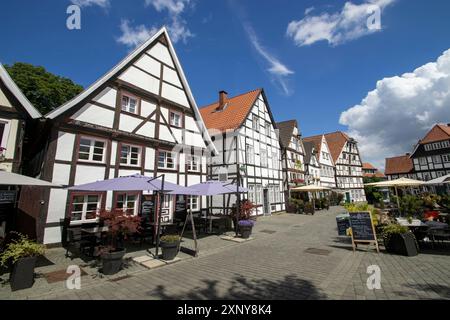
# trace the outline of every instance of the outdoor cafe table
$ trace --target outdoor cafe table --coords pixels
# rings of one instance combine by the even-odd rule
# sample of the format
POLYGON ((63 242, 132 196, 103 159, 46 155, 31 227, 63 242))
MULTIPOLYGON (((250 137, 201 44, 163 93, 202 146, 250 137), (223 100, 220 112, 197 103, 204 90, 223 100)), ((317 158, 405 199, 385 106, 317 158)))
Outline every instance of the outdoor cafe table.
POLYGON ((106 226, 102 226, 104 227, 98 227, 86 228, 82 228, 81 231, 90 234, 97 234, 107 232, 109 228, 106 226))

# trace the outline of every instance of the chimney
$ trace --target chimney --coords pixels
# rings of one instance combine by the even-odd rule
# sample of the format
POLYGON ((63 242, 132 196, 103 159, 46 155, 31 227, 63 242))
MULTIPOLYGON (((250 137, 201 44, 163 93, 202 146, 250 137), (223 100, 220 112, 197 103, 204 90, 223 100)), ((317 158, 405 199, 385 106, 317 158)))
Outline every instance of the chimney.
POLYGON ((228 93, 225 91, 223 90, 219 92, 219 105, 217 109, 219 111, 223 110, 228 102, 228 93))

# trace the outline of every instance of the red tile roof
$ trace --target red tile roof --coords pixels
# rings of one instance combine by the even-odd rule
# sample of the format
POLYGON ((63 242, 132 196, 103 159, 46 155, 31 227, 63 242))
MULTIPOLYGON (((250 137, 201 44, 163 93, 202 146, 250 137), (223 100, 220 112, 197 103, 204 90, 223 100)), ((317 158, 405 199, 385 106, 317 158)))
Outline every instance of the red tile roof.
POLYGON ((370 170, 375 170, 378 168, 375 168, 372 164, 368 163, 363 163, 363 165, 362 169, 365 170, 363 169, 370 170))
POLYGON ((304 141, 313 143, 315 148, 319 155, 321 151, 322 141, 322 139, 323 135, 315 135, 317 136, 306 137, 303 139, 304 141))
POLYGON ((347 141, 351 140, 350 139, 348 135, 340 131, 337 132, 325 134, 325 137, 332 156, 335 163, 336 163, 342 150, 344 147, 347 141))
POLYGON ((372 177, 381 178, 386 178, 386 177, 383 173, 379 171, 374 174, 370 173, 365 173, 364 172, 363 177, 374 178, 372 177))
POLYGON ((434 126, 420 142, 422 144, 430 143, 440 141, 446 140, 450 139, 450 125, 449 125, 438 124, 434 126))
POLYGON ((390 158, 386 158, 385 169, 385 175, 402 174, 409 173, 413 171, 414 165, 413 167, 413 162, 409 155, 403 155, 405 156, 401 156, 390 158))
POLYGON ((240 127, 253 106, 258 96, 262 93, 262 89, 258 89, 228 99, 227 107, 220 111, 216 111, 219 106, 219 101, 207 106, 201 108, 200 111, 205 124, 208 129, 215 129, 221 131, 234 130, 240 127))

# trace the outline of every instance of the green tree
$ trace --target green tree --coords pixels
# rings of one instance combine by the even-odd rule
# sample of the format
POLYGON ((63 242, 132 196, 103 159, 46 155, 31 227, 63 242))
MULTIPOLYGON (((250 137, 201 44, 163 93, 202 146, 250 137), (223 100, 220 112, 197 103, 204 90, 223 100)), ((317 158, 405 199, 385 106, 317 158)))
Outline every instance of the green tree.
MULTIPOLYGON (((378 188, 371 186, 364 186, 366 197, 367 200, 369 204, 376 204, 382 202, 383 198, 383 196, 381 192, 379 192, 378 188)), ((383 179, 376 177, 364 177, 363 180, 364 180, 364 184, 370 183, 374 183, 382 181, 383 179)))
POLYGON ((44 67, 18 62, 11 66, 5 66, 5 68, 18 86, 34 106, 44 115, 73 98, 83 90, 82 86, 76 84, 70 79, 55 75, 47 71, 44 67))

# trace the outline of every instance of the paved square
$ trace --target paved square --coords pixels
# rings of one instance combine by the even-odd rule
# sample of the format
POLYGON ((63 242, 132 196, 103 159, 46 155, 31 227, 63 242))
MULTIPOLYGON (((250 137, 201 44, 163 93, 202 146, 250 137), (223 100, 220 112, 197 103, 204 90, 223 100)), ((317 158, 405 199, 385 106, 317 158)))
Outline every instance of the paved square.
MULTIPOLYGON (((286 214, 259 218, 252 234, 253 240, 242 243, 221 240, 220 236, 210 236, 199 240, 200 255, 197 259, 180 253, 181 261, 150 270, 129 258, 126 268, 113 277, 100 276, 96 269, 81 261, 66 259, 57 252, 49 251, 49 260, 56 264, 36 269, 38 277, 33 288, 12 293, 7 283, 0 285, 0 299, 225 299, 359 299, 393 299, 397 300, 414 299, 450 299, 450 249, 438 251, 427 250, 415 257, 394 256, 383 252, 378 254, 371 248, 360 246, 354 254, 349 240, 338 236, 335 217, 344 209, 334 207, 327 211, 317 212, 314 216, 286 214), (88 274, 82 277, 82 290, 67 290, 64 282, 49 284, 39 273, 59 270, 72 263, 79 263, 88 274), (381 270, 381 290, 371 290, 367 289, 367 268, 371 265, 378 265, 381 270), (277 231, 269 234, 263 230, 277 231)), ((144 255, 136 253, 135 258, 144 255)), ((186 240, 185 245, 193 245, 186 240)))

